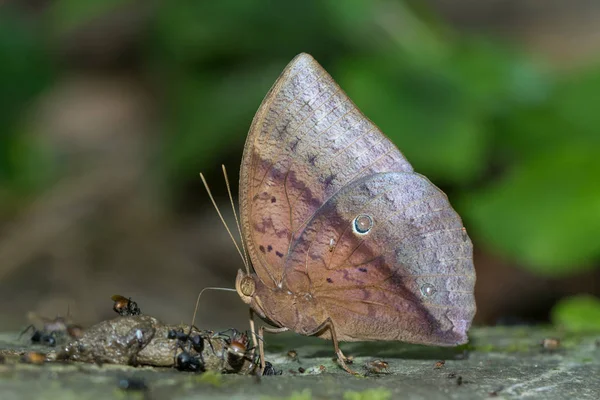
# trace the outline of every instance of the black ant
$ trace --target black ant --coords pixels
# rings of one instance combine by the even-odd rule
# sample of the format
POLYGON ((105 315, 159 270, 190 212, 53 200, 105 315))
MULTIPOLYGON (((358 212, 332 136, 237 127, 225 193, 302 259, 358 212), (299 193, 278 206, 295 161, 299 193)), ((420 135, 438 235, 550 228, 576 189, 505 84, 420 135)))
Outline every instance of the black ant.
MULTIPOLYGON (((204 337, 200 333, 192 335, 193 328, 191 328, 189 333, 185 333, 182 328, 177 329, 170 329, 167 335, 168 339, 176 339, 180 344, 187 343, 198 353, 202 353, 204 350, 204 337)), ((209 339, 209 344, 212 349, 212 344, 209 339)))
POLYGON ((205 372, 205 367, 203 358, 201 354, 193 355, 188 351, 182 348, 183 351, 177 355, 175 363, 176 368, 181 371, 198 372, 205 372))
POLYGON ((28 318, 33 321, 40 322, 44 325, 42 329, 37 329, 34 324, 31 324, 24 329, 19 335, 19 339, 25 334, 31 330, 33 333, 30 339, 32 343, 40 344, 52 347, 56 345, 58 340, 64 337, 65 333, 71 337, 77 339, 83 334, 83 329, 77 325, 68 323, 66 318, 59 316, 53 319, 44 318, 33 313, 29 313, 28 318))
MULTIPOLYGON (((193 334, 192 333, 196 328, 192 326, 187 334, 186 334, 182 328, 174 329, 170 329, 167 334, 167 338, 177 340, 177 343, 175 347, 174 362, 177 369, 185 371, 190 371, 194 372, 199 371, 204 371, 204 363, 203 352, 205 347, 204 342, 205 339, 201 333, 193 334), (191 352, 192 348, 198 355, 192 355, 191 352), (177 353, 181 348, 182 352, 178 354, 177 353)), ((211 348, 214 351, 212 344, 208 338, 207 339, 211 348)))
POLYGON ((130 298, 126 298, 120 295, 114 295, 110 298, 114 301, 113 310, 122 316, 130 316, 141 315, 141 310, 138 306, 136 302, 135 302, 130 298))
MULTIPOLYGON (((265 376, 269 376, 282 375, 283 371, 281 370, 277 371, 271 363, 267 361, 265 361, 265 368, 263 372, 264 377, 265 376)), ((299 372, 303 373, 305 371, 303 370, 299 372)))
POLYGON ((56 339, 57 331, 45 332, 47 331, 35 329, 34 325, 30 325, 23 330, 19 336, 20 339, 24 334, 30 330, 33 330, 33 333, 30 339, 32 343, 44 345, 52 347, 56 346, 56 339))

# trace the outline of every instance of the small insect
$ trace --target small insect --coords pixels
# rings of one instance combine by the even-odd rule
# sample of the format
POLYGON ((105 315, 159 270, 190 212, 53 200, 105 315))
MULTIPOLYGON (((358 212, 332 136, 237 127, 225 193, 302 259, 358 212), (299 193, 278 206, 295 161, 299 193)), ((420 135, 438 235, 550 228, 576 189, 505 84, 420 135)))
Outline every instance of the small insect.
POLYGON ((366 363, 364 367, 367 371, 368 374, 382 374, 389 373, 389 366, 388 362, 382 360, 376 359, 378 360, 373 360, 366 363))
POLYGON ((276 370, 272 364, 270 362, 266 361, 265 362, 265 368, 263 372, 263 376, 269 376, 282 375, 283 370, 276 370))
POLYGON ((192 355, 189 351, 184 350, 177 355, 175 365, 177 369, 181 371, 196 372, 205 372, 205 367, 204 362, 200 354, 196 355, 192 355))
POLYGON ((178 329, 173 328, 173 329, 168 330, 167 337, 169 339, 176 339, 182 341, 187 341, 189 334, 184 332, 183 328, 176 328, 178 329))
POLYGON ((192 334, 194 326, 191 326, 189 332, 186 334, 182 328, 174 329, 170 329, 167 334, 168 339, 178 340, 175 346, 174 361, 174 365, 178 370, 194 372, 200 372, 204 371, 204 360, 203 356, 204 346, 204 338, 200 333, 192 334), (192 355, 192 348, 197 353, 192 355), (182 351, 177 355, 178 350, 182 351))
POLYGON ((437 361, 434 366, 434 369, 439 369, 443 368, 445 364, 445 360, 439 360, 441 361, 437 361))
POLYGON ((113 310, 117 313, 122 316, 128 316, 141 315, 141 311, 136 302, 132 301, 131 298, 126 298, 120 295, 114 295, 110 298, 114 301, 113 310))
POLYGON ((542 340, 541 345, 544 351, 545 350, 551 352, 557 350, 560 346, 560 340, 556 338, 546 338, 542 340))
POLYGON ((118 385, 119 388, 124 391, 144 391, 148 390, 148 387, 143 379, 137 378, 123 378, 119 380, 118 385))
POLYGON ((66 318, 59 316, 53 319, 42 317, 32 312, 28 313, 28 318, 32 323, 28 326, 20 333, 19 338, 20 338, 29 331, 33 332, 30 338, 31 343, 44 345, 52 347, 56 345, 58 341, 64 338, 66 334, 76 339, 77 329, 82 330, 82 328, 74 324, 70 324, 66 318), (36 328, 36 325, 43 326, 40 328, 36 328))
POLYGON ((44 364, 46 360, 46 355, 42 353, 38 352, 31 351, 26 353, 22 355, 21 360, 24 363, 39 365, 44 364))
POLYGON ((253 357, 250 355, 254 348, 249 346, 250 342, 246 332, 240 332, 233 328, 231 328, 224 331, 214 334, 212 338, 222 338, 224 341, 224 347, 225 351, 222 356, 223 361, 227 360, 228 364, 235 369, 241 366, 246 361, 253 361, 253 357), (231 332, 231 334, 226 334, 227 332, 231 332))
POLYGON ((305 371, 306 370, 302 367, 299 367, 298 370, 299 373, 304 373, 305 371))
POLYGON ((459 386, 463 384, 463 380, 462 376, 458 376, 456 379, 456 384, 459 386))
POLYGON ((329 252, 333 252, 333 251, 335 247, 335 242, 333 238, 330 238, 329 247, 329 252))
POLYGON ((20 337, 30 329, 33 329, 33 333, 30 339, 32 343, 46 345, 52 347, 56 345, 56 339, 57 331, 47 332, 40 330, 35 329, 32 324, 21 333, 20 337))
POLYGON ((296 350, 289 350, 287 353, 287 357, 293 361, 300 362, 299 359, 298 355, 296 350))

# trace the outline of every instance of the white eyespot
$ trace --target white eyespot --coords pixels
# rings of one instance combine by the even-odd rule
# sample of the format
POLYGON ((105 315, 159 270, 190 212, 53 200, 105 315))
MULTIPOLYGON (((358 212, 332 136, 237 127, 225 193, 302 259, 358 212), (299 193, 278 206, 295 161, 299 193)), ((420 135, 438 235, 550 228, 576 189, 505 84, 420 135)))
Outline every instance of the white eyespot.
POLYGON ((431 297, 436 291, 435 287, 432 285, 428 283, 427 283, 423 285, 422 285, 420 290, 421 290, 422 295, 425 297, 431 297))
POLYGON ((363 214, 359 214, 354 220, 352 226, 354 232, 359 235, 365 235, 369 233, 373 226, 373 219, 369 215, 363 214))

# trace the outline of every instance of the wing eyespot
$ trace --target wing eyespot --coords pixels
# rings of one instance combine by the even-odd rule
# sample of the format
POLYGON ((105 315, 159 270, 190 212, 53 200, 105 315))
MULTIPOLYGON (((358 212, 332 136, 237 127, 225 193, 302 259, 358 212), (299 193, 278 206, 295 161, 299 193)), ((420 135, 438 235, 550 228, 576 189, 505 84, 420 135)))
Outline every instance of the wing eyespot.
POLYGON ((420 289, 422 295, 427 298, 431 297, 436 292, 436 288, 432 285, 428 283, 422 285, 420 289))
POLYGON ((360 214, 353 220, 352 227, 355 234, 361 235, 365 235, 369 233, 373 227, 374 223, 372 217, 366 214, 360 214))

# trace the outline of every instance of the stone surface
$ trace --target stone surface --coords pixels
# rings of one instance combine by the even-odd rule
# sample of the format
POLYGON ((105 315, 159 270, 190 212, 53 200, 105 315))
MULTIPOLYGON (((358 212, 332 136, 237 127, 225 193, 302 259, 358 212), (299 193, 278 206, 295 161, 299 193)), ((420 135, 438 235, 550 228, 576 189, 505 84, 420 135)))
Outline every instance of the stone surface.
POLYGON ((27 350, 13 333, 0 335, 0 353, 5 355, 5 361, 0 367, 0 391, 2 400, 23 399, 102 399, 106 398, 179 399, 210 398, 223 399, 367 399, 476 399, 489 398, 526 399, 596 399, 600 397, 600 333, 580 335, 569 334, 545 327, 527 327, 505 328, 473 328, 470 344, 456 348, 441 348, 382 342, 362 343, 344 343, 342 347, 346 355, 355 357, 351 367, 368 376, 351 376, 336 366, 330 342, 292 334, 267 336, 267 357, 283 375, 259 378, 253 376, 221 375, 213 371, 202 374, 183 373, 170 368, 138 367, 105 364, 101 366, 83 363, 50 363, 34 365, 20 363, 18 354, 27 350), (121 379, 143 379, 147 390, 126 392, 118 386, 121 379), (389 373, 367 373, 366 365, 377 358, 389 363, 389 373), (560 338, 558 349, 543 349, 542 341, 550 338, 560 338), (297 350, 298 361, 286 356, 290 349, 297 350), (302 367, 305 373, 297 372, 302 367))

